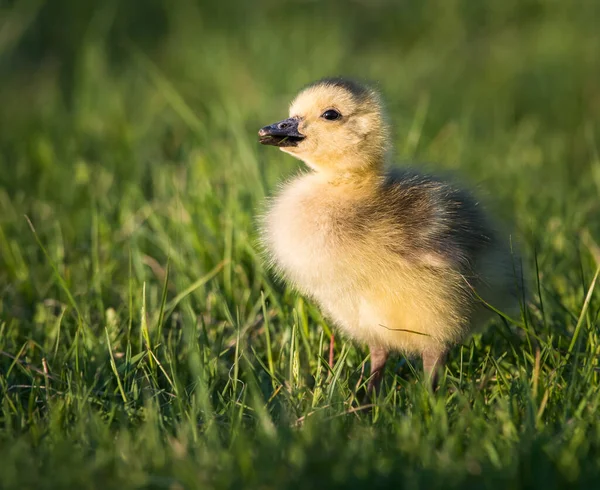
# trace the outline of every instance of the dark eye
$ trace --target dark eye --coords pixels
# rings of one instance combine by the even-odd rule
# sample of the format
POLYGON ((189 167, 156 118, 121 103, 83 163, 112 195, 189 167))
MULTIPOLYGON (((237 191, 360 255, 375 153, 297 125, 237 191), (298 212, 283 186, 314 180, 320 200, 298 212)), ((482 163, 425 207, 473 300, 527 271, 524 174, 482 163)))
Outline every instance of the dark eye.
POLYGON ((327 120, 331 120, 331 121, 339 119, 342 115, 340 113, 333 109, 329 109, 323 113, 321 117, 322 117, 327 120))

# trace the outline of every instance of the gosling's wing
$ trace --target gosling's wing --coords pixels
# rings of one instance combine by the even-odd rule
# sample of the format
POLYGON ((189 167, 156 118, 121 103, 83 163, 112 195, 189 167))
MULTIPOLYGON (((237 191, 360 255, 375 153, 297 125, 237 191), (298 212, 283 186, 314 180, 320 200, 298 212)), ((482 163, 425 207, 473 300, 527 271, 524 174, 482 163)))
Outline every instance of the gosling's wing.
POLYGON ((387 220, 394 220, 402 231, 403 243, 398 245, 401 252, 410 254, 417 259, 427 254, 449 264, 457 266, 466 273, 470 271, 476 258, 493 244, 494 234, 485 214, 476 200, 468 193, 450 183, 429 175, 425 175, 408 170, 393 170, 387 174, 382 184, 381 201, 377 205, 383 218, 387 220))

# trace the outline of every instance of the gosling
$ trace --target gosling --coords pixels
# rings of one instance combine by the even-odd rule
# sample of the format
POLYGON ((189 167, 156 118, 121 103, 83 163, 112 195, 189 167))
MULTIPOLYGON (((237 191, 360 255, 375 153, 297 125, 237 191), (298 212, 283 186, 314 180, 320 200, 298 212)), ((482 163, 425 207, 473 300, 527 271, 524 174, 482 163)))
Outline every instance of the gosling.
POLYGON ((290 106, 289 118, 259 129, 260 143, 275 146, 304 162, 311 169, 287 182, 269 205, 262 224, 262 239, 272 267, 288 282, 305 295, 313 299, 347 336, 369 346, 371 363, 368 393, 378 388, 389 352, 401 352, 409 356, 421 356, 426 377, 433 384, 449 350, 485 321, 490 314, 485 302, 502 309, 512 305, 516 300, 513 258, 509 248, 473 198, 450 183, 412 171, 387 168, 388 130, 379 96, 373 89, 345 79, 331 78, 313 83, 300 92, 290 106))

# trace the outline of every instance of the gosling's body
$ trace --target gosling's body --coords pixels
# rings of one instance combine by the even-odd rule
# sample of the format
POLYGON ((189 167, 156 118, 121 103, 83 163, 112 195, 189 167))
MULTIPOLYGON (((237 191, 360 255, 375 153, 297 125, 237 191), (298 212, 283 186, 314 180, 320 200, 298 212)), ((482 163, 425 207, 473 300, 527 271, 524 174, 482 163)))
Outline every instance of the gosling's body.
POLYGON ((493 268, 478 271, 477 264, 486 264, 493 255, 509 254, 500 250, 472 204, 452 200, 459 192, 424 176, 391 175, 373 176, 361 181, 330 181, 321 174, 310 174, 295 179, 288 184, 274 201, 266 220, 265 235, 274 265, 284 277, 303 293, 314 298, 345 332, 358 341, 415 354, 431 351, 441 351, 460 340, 470 327, 472 315, 478 311, 470 286, 481 287, 487 283, 492 289, 506 289, 511 278, 493 268), (471 233, 470 242, 457 235, 460 231, 453 228, 459 221, 465 224, 464 233, 471 233))
MULTIPOLYGON (((317 301, 324 311, 348 336, 371 347, 372 386, 377 384, 390 350, 422 356, 426 371, 433 372, 448 350, 485 319, 487 311, 477 299, 477 294, 501 309, 512 300, 511 255, 473 199, 450 184, 411 171, 387 170, 384 161, 386 131, 381 119, 381 110, 373 92, 359 92, 363 88, 344 81, 327 80, 304 91, 292 106, 292 116, 303 120, 296 129, 296 144, 282 148, 306 161, 315 171, 295 177, 287 183, 271 203, 264 220, 263 238, 274 268, 301 292, 317 301), (309 106, 316 97, 316 114, 330 107, 343 106, 339 96, 362 100, 364 108, 344 107, 348 128, 365 126, 364 137, 369 140, 364 154, 359 143, 345 153, 340 138, 334 138, 335 149, 328 153, 323 142, 310 148, 305 156, 300 149, 313 131, 327 132, 332 126, 310 124, 310 114, 293 115, 309 106), (365 96, 361 98, 352 93, 352 88, 365 96)), ((353 133, 345 141, 358 141, 358 135, 353 133)))

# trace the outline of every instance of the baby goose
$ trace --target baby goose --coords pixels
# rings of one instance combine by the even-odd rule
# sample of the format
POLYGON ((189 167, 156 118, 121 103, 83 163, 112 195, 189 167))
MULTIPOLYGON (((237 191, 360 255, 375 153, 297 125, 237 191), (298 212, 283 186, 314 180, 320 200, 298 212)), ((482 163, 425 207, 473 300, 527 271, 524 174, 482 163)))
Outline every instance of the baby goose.
POLYGON ((449 183, 416 172, 385 169, 388 132, 378 94, 369 88, 348 80, 333 78, 319 81, 302 90, 291 104, 289 118, 261 129, 258 133, 262 144, 277 146, 283 151, 305 162, 312 171, 291 179, 269 205, 262 227, 262 237, 273 266, 289 282, 302 293, 314 299, 343 332, 352 338, 369 346, 371 359, 370 391, 379 384, 390 351, 422 356, 425 373, 433 380, 449 349, 485 320, 488 313, 480 298, 501 309, 515 300, 512 260, 509 249, 493 230, 487 218, 472 198, 449 183))

